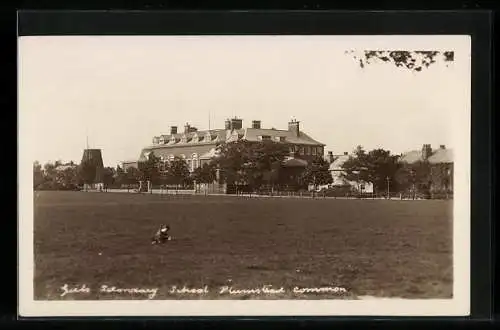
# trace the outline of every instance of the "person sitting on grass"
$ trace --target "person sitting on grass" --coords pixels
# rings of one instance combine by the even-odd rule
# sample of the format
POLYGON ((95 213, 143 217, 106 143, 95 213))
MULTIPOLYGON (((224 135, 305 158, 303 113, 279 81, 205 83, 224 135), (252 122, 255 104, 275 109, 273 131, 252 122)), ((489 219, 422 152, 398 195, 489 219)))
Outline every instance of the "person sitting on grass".
POLYGON ((152 245, 157 244, 161 244, 172 239, 171 235, 170 237, 168 233, 168 232, 170 229, 169 225, 161 224, 160 227, 152 239, 152 245))

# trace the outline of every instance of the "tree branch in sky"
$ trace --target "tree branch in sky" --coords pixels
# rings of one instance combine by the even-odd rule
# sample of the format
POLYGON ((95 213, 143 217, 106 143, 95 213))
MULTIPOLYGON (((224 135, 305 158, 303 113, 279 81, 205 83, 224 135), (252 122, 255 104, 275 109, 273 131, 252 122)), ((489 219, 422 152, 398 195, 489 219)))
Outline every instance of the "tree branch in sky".
POLYGON ((345 53, 352 56, 359 64, 361 68, 365 68, 368 65, 377 62, 391 63, 397 67, 408 69, 412 71, 419 72, 433 64, 437 63, 439 61, 444 62, 447 67, 450 63, 454 61, 454 51, 428 51, 418 50, 412 51, 390 50, 366 50, 360 53, 353 50, 347 50, 345 53))

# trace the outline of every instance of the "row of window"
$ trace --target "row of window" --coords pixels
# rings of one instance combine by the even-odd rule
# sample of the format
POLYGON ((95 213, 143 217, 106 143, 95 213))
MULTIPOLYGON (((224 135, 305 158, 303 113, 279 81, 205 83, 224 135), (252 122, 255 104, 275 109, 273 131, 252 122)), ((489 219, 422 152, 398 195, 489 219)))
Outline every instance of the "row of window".
MULTIPOLYGON (((185 160, 188 165, 188 168, 192 171, 197 168, 201 166, 200 160, 198 158, 198 154, 192 154, 190 159, 186 159, 185 155, 181 154, 179 157, 184 160, 185 160)), ((175 160, 175 156, 171 154, 167 157, 160 156, 160 165, 159 170, 160 172, 165 171, 166 171, 166 164, 171 161, 175 160)))
POLYGON ((324 152, 323 147, 311 146, 303 146, 293 145, 295 146, 290 146, 290 152, 297 153, 300 155, 315 156, 322 156, 324 152))
MULTIPOLYGON (((154 137, 153 140, 153 144, 173 144, 179 142, 184 143, 191 142, 195 143, 200 142, 210 142, 214 141, 214 136, 208 134, 203 137, 200 137, 196 135, 189 139, 189 141, 188 142, 188 137, 184 135, 179 139, 174 136, 172 136, 169 140, 162 136, 160 137, 154 137)), ((215 137, 215 141, 217 141, 217 137, 215 137)))

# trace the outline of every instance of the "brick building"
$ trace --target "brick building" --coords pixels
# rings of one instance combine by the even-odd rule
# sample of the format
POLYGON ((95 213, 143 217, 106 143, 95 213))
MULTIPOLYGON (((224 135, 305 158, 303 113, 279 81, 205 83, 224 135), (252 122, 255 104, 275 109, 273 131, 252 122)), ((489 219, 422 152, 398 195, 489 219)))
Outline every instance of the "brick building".
POLYGON ((445 145, 441 145, 438 149, 433 150, 430 144, 424 144, 420 150, 415 150, 404 153, 399 160, 404 163, 411 164, 421 161, 427 162, 430 166, 430 190, 431 194, 453 193, 453 172, 454 166, 453 149, 447 149, 445 145))
POLYGON ((307 160, 315 156, 323 156, 324 150, 324 144, 315 140, 301 130, 299 121, 291 120, 288 124, 288 129, 262 128, 261 121, 253 120, 251 126, 244 128, 242 119, 234 118, 225 120, 224 128, 207 130, 200 130, 188 124, 184 124, 183 131, 179 132, 176 126, 170 127, 170 133, 153 137, 152 144, 142 149, 137 160, 122 162, 122 168, 137 167, 138 162, 145 161, 151 153, 160 158, 161 162, 165 163, 177 157, 184 159, 187 163, 190 171, 207 163, 216 155, 217 144, 242 140, 258 142, 265 140, 287 143, 290 149, 290 156, 285 165, 295 166, 299 165, 306 166, 307 160))

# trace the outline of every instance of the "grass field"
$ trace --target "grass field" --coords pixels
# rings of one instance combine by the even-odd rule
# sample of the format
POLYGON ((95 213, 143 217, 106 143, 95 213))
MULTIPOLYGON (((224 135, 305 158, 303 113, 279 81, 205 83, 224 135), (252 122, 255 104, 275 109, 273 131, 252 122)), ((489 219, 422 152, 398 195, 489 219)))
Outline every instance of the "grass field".
POLYGON ((36 192, 34 225, 35 245, 35 299, 148 299, 143 292, 100 292, 101 285, 119 288, 158 288, 154 299, 300 299, 353 298, 366 295, 375 296, 413 298, 452 298, 452 201, 411 201, 257 198, 221 196, 168 196, 113 193, 57 192, 36 192), (152 246, 149 241, 160 223, 170 223, 173 240, 162 246, 152 246), (285 293, 265 294, 244 291, 233 295, 219 293, 220 286, 230 286, 236 289, 261 288, 264 284, 276 289, 284 286, 285 293), (331 287, 344 287, 348 293, 293 293, 293 288, 331 287), (173 285, 189 288, 209 287, 209 292, 201 294, 169 293, 173 285), (61 296, 63 284, 80 287, 84 283, 91 292, 61 296))

